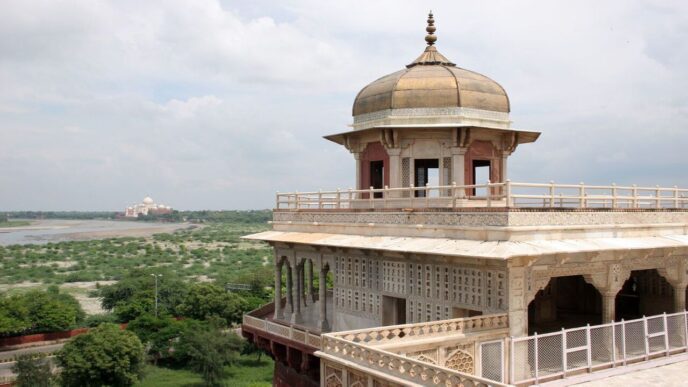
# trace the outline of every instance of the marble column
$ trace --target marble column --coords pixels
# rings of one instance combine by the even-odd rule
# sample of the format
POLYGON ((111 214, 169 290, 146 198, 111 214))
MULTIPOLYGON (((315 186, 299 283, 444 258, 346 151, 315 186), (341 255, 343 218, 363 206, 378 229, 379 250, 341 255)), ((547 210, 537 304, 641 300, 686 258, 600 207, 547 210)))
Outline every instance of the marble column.
POLYGON ((275 278, 274 301, 274 319, 283 319, 284 315, 283 314, 281 303, 282 293, 281 291, 282 287, 282 264, 281 262, 276 265, 275 271, 275 278))
POLYGON ((302 265, 295 265, 292 268, 292 277, 295 277, 294 280, 296 284, 296 293, 293 298, 294 298, 293 307, 293 312, 291 318, 291 323, 294 324, 302 323, 303 319, 301 314, 302 284, 302 265))
POLYGON ((318 327, 321 332, 326 332, 330 330, 329 323, 327 319, 327 272, 328 272, 326 268, 322 268, 320 271, 320 275, 319 279, 320 283, 319 288, 319 310, 320 314, 319 318, 318 327))
POLYGON ((615 315, 616 317, 615 308, 616 304, 615 304, 617 292, 612 292, 609 291, 605 292, 600 292, 602 297, 602 325, 610 322, 615 321, 615 315))
POLYGON ((292 272, 291 268, 287 265, 287 275, 286 302, 289 313, 293 313, 294 311, 293 296, 293 283, 292 272))
MULTIPOLYGON (((455 183, 460 186, 470 183, 465 181, 465 155, 468 148, 455 147, 451 147, 452 165, 452 174, 451 178, 452 180, 449 184, 455 183)), ((467 191, 463 190, 459 190, 461 191, 456 193, 458 197, 464 197, 467 191)))
POLYGON ((676 284, 672 283, 674 294, 674 313, 686 311, 686 288, 688 284, 684 283, 680 283, 676 284))
POLYGON ((308 294, 310 294, 310 297, 311 303, 315 303, 316 299, 315 291, 314 286, 314 278, 313 265, 313 261, 309 259, 308 272, 308 294))

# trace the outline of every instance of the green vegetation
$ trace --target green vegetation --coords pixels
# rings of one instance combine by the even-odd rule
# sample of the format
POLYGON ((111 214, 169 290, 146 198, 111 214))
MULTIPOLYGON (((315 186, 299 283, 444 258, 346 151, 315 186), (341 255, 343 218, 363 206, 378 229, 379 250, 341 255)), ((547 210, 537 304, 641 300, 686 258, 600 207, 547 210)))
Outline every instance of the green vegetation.
MULTIPOLYGON (((227 375, 226 382, 226 386, 239 387, 268 387, 272 386, 274 364, 271 358, 263 356, 261 360, 257 360, 257 355, 241 355, 232 366, 225 367, 225 371, 227 375)), ((159 367, 150 365, 145 369, 144 378, 134 387, 195 387, 203 385, 203 381, 199 375, 187 369, 178 369, 159 367)))
POLYGON ((43 356, 37 356, 34 354, 26 354, 18 357, 12 368, 12 372, 16 374, 17 378, 15 381, 15 385, 19 387, 49 387, 54 383, 54 378, 51 371, 51 367, 49 361, 43 356))
POLYGON ((8 296, 0 294, 0 335, 12 335, 42 332, 50 332, 67 330, 77 327, 83 322, 85 315, 77 300, 69 294, 60 294, 56 287, 50 287, 48 291, 34 290, 25 293, 8 296))
POLYGON ((254 283, 258 286, 269 286, 273 268, 268 264, 271 251, 263 244, 241 240, 240 236, 266 230, 268 226, 264 223, 247 222, 243 223, 208 223, 203 227, 192 230, 181 230, 171 234, 157 234, 149 238, 121 238, 53 243, 41 245, 20 245, 0 246, 0 283, 11 284, 30 282, 49 284, 59 284, 73 282, 118 280, 128 271, 138 268, 154 268, 171 270, 182 278, 206 281, 214 280, 218 283, 254 283))
POLYGON ((121 330, 116 324, 103 324, 85 334, 80 335, 69 341, 57 355, 57 362, 62 368, 60 375, 62 385, 66 387, 73 386, 130 386, 140 379, 144 365, 145 354, 143 345, 137 336, 131 332, 121 330))

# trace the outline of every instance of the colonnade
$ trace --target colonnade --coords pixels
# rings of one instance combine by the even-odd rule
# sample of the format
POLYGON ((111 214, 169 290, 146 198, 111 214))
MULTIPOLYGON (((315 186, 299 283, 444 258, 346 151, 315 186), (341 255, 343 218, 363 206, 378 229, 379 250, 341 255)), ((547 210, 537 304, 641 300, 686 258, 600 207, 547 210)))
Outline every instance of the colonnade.
POLYGON ((303 307, 314 306, 317 302, 319 306, 319 312, 317 325, 321 332, 326 332, 330 330, 330 326, 327 316, 327 285, 326 281, 329 270, 329 264, 321 265, 319 273, 319 281, 318 296, 315 295, 314 278, 314 265, 312 259, 301 259, 295 264, 284 257, 276 256, 275 275, 275 281, 274 318, 278 320, 288 320, 293 324, 300 324, 304 322, 303 307), (286 294, 282 295, 283 278, 283 269, 286 269, 286 294), (282 298, 286 298, 286 306, 282 308, 282 298), (286 312, 288 318, 284 317, 286 312))

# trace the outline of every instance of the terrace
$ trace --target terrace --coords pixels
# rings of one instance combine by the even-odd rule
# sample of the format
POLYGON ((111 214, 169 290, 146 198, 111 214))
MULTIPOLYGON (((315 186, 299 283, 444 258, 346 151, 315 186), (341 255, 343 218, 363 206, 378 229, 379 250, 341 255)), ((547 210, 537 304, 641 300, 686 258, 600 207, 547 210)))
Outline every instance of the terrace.
POLYGON ((688 209, 688 189, 680 189, 676 186, 669 188, 664 187, 620 186, 614 184, 606 186, 581 184, 530 183, 512 182, 508 180, 502 183, 490 183, 470 185, 453 185, 397 188, 373 188, 358 190, 351 189, 345 190, 306 192, 277 193, 275 211, 327 210, 373 210, 396 209, 453 209, 485 207, 583 209, 688 209))

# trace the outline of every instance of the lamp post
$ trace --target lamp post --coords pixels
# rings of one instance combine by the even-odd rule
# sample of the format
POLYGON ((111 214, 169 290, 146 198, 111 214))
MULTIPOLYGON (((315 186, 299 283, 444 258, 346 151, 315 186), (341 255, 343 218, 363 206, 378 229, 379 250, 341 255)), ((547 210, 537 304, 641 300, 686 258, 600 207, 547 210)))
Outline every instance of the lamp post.
POLYGON ((157 319, 158 315, 158 280, 161 276, 162 278, 162 274, 151 274, 155 279, 155 316, 157 319))

